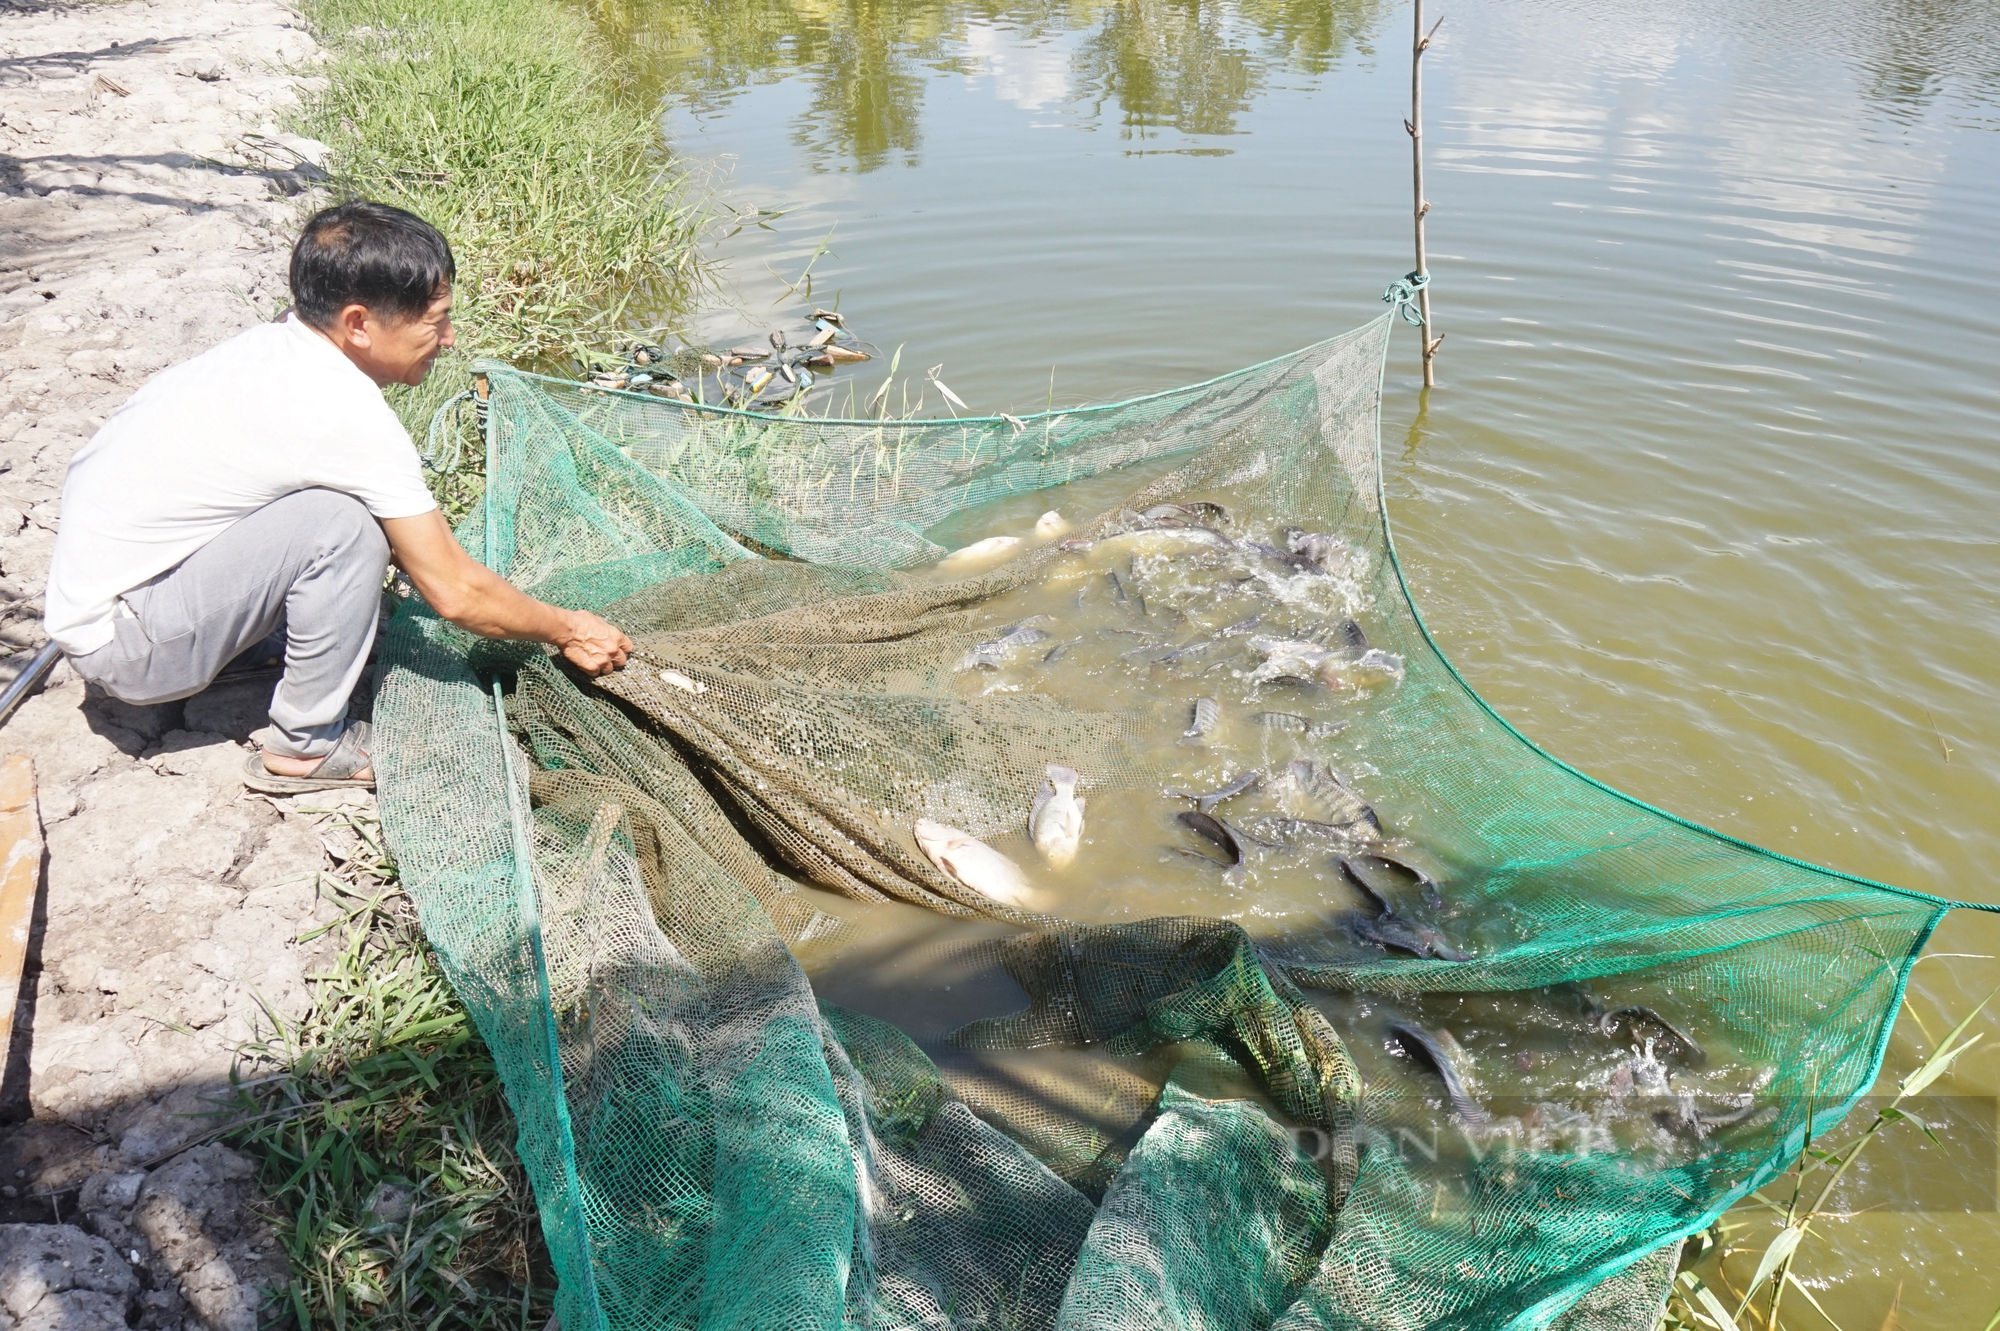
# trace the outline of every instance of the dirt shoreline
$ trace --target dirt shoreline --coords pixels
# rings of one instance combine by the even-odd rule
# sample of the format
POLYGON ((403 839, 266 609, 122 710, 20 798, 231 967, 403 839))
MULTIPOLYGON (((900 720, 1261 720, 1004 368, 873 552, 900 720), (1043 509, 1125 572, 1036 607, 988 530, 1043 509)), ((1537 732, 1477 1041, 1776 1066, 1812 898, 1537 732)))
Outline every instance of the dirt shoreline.
MULTIPOLYGON (((202 1112, 228 1084, 232 1050, 269 1011, 297 1018, 333 938, 298 939, 335 916, 315 877, 354 845, 333 803, 313 808, 247 794, 236 777, 271 685, 215 690, 175 705, 139 709, 94 697, 63 669, 0 733, 0 751, 27 751, 36 763, 47 857, 0 1115, 0 1329, 183 1328, 254 1331, 262 1288, 284 1282, 286 1264, 255 1212, 251 1163, 218 1144, 201 1144, 202 1112)), ((111 410, 151 374, 221 341, 281 308, 291 230, 323 149, 280 130, 319 52, 297 13, 269 0, 138 0, 93 6, 0 1, 0 647, 5 678, 41 643, 42 596, 66 464, 111 410)))

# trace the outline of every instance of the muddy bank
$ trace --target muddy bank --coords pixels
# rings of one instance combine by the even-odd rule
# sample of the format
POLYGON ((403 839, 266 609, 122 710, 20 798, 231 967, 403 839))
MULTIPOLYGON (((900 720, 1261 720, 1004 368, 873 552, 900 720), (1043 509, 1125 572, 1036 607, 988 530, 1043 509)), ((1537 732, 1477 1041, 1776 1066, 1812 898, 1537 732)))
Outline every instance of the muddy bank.
MULTIPOLYGON (((229 1080, 232 1047, 269 1011, 296 1018, 331 939, 299 940, 334 916, 315 879, 350 843, 338 813, 247 795, 236 776, 270 686, 251 685, 145 710, 94 698, 63 668, 0 734, 0 749, 34 757, 48 851, 0 1116, 0 1327, 255 1327, 261 1286, 283 1281, 284 1263, 257 1214, 249 1161, 201 1139, 211 1125, 201 1116, 229 1080)), ((0 4, 0 644, 7 676, 42 642, 39 620, 65 465, 111 410, 152 373, 221 341, 282 307, 284 262, 303 190, 318 176, 319 145, 281 132, 318 52, 297 13, 263 0, 138 0, 102 6, 0 4)))

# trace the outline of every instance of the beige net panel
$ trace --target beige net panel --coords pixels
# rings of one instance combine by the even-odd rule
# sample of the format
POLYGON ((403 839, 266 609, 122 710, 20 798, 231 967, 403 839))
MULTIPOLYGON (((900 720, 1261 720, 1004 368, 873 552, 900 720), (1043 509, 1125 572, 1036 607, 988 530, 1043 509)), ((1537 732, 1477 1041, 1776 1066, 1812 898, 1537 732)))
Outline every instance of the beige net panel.
POLYGON ((1386 321, 1210 383, 1108 407, 998 420, 826 422, 754 416, 593 389, 490 367, 489 492, 460 539, 535 595, 604 612, 641 644, 627 670, 593 682, 538 650, 473 641, 412 603, 392 625, 378 715, 384 819, 428 932, 501 1065, 559 1274, 566 1327, 1650 1328, 1683 1237, 1772 1172, 1871 1082, 1908 969, 1947 903, 1823 872, 1715 836, 1598 786, 1536 751, 1480 703, 1430 643, 1405 592, 1381 509, 1376 431, 1386 321), (963 537, 997 532, 970 555, 938 562, 963 537))

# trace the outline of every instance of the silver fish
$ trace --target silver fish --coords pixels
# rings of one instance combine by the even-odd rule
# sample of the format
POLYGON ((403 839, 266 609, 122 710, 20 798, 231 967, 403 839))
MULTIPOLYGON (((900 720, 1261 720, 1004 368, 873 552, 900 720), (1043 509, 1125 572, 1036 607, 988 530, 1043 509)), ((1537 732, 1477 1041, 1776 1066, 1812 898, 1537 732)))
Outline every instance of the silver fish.
POLYGON ((1411 1024, 1398 1022, 1389 1026, 1389 1034, 1412 1060, 1426 1067, 1440 1078, 1453 1112, 1468 1123, 1478 1124, 1489 1121, 1489 1115, 1472 1097, 1463 1063, 1467 1061, 1463 1050, 1447 1031, 1427 1032, 1411 1024))
POLYGON ((963 830, 928 819, 918 819, 913 830, 919 847, 944 875, 984 897, 1022 909, 1036 909, 1037 897, 1019 867, 1010 859, 963 830))
POLYGON ((1048 641, 1053 635, 1024 623, 1004 632, 1000 637, 975 645, 961 661, 958 670, 983 669, 999 669, 1018 652, 1039 643, 1048 641))
POLYGON ((1205 814, 1217 804, 1254 789, 1261 784, 1263 777, 1261 771, 1251 770, 1240 775, 1219 789, 1205 793, 1181 792, 1182 797, 1193 799, 1198 809, 1205 814))
POLYGON ((1053 867, 1064 868, 1074 859, 1079 847, 1084 824, 1085 799, 1075 793, 1079 774, 1067 766, 1052 764, 1046 767, 1047 780, 1035 797, 1029 819, 1029 831, 1034 844, 1053 867))
POLYGON ((1307 735, 1313 738, 1328 738, 1339 734, 1348 727, 1350 721, 1322 722, 1294 713, 1269 711, 1255 713, 1251 718, 1252 723, 1282 732, 1307 735))
POLYGON ((1314 843, 1346 849, 1354 844, 1355 836, 1353 827, 1313 820, 1280 816, 1270 816, 1249 821, 1242 825, 1263 843, 1281 846, 1292 846, 1302 843, 1314 843))
POLYGON ((1308 683, 1324 683, 1321 667, 1334 655, 1326 649, 1309 641, 1263 637, 1252 637, 1249 644, 1264 656, 1264 661, 1251 675, 1252 681, 1258 683, 1286 681, 1308 683))
POLYGON ((1218 728, 1221 720, 1221 706, 1215 698, 1203 696, 1195 700, 1192 708, 1191 725, 1183 732, 1183 738, 1205 744, 1211 739, 1218 728))
POLYGON ((1220 638, 1227 638, 1240 636, 1249 632, 1257 626, 1263 619, 1263 613, 1259 612, 1244 619, 1228 625, 1217 631, 1216 636, 1220 638))
POLYGON ((1146 522, 1158 526, 1182 528, 1191 527, 1209 527, 1227 521, 1227 514, 1221 505, 1206 501, 1192 501, 1187 503, 1165 503, 1152 506, 1138 516, 1146 522))

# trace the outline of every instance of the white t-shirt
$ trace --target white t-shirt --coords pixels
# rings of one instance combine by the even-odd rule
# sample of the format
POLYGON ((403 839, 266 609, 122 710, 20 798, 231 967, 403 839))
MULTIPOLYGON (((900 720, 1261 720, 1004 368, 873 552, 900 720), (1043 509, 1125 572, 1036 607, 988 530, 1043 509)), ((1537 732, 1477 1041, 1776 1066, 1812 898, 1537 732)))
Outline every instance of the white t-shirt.
POLYGON ((69 655, 83 655, 111 642, 118 597, 181 562, 241 518, 291 493, 314 487, 353 495, 378 519, 411 517, 434 509, 412 441, 374 383, 329 341, 295 319, 257 326, 153 378, 117 409, 69 465, 45 603, 45 629, 69 655))

